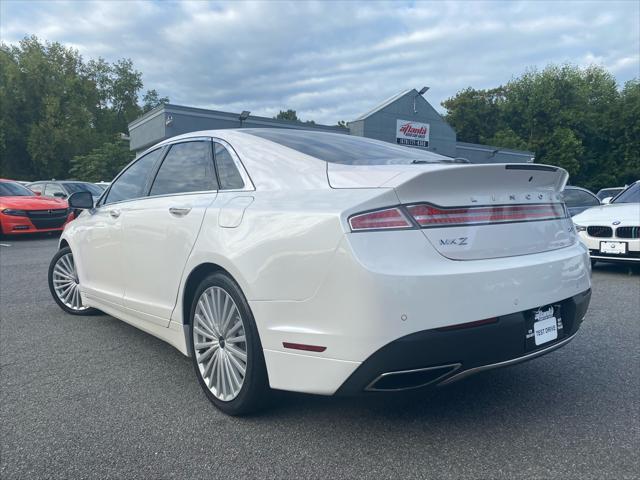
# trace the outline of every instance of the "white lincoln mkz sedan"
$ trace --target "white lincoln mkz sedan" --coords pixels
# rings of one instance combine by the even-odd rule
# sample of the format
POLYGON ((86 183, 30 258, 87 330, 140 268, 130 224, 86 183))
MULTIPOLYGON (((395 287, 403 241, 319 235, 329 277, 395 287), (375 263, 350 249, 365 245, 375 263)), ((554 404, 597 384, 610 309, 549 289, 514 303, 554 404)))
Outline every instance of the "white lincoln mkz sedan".
POLYGON ((105 312, 164 340, 192 358, 196 376, 209 399, 227 414, 243 414, 264 404, 270 388, 326 395, 392 391, 452 383, 470 374, 531 359, 565 345, 576 335, 590 300, 589 252, 579 241, 560 195, 568 174, 557 167, 528 164, 460 165, 434 153, 348 135, 283 129, 244 129, 198 132, 176 137, 154 146, 125 168, 94 205, 91 196, 82 191, 69 197, 71 207, 85 210, 66 227, 49 270, 49 285, 55 301, 70 314, 105 312))

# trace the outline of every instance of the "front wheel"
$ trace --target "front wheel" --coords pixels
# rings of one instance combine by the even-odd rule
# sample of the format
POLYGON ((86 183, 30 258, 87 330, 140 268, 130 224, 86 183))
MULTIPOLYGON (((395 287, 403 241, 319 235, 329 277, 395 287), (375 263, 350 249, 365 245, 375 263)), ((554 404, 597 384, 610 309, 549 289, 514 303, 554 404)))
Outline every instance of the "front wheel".
POLYGON ((223 412, 230 415, 243 415, 254 411, 264 406, 268 402, 269 390, 268 381, 262 348, 253 316, 245 298, 235 281, 223 273, 215 273, 206 277, 200 284, 194 295, 190 313, 191 346, 193 354, 192 359, 198 381, 210 401, 223 412))
POLYGON ((91 315, 99 313, 95 308, 88 307, 83 304, 79 286, 79 282, 74 260, 70 247, 64 247, 55 254, 49 266, 48 277, 49 288, 52 295, 57 304, 67 313, 74 315, 91 315))

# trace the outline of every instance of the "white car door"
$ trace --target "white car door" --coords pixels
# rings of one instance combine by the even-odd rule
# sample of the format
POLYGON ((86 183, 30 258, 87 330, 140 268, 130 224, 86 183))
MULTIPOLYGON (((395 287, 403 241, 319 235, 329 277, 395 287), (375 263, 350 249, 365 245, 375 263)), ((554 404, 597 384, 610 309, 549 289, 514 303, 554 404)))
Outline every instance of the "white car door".
POLYGON ((149 196, 129 204, 124 212, 124 238, 123 247, 124 265, 123 278, 125 283, 124 306, 140 313, 145 320, 167 327, 176 302, 178 289, 185 265, 200 230, 206 209, 215 201, 218 187, 213 161, 212 144, 210 139, 191 140, 171 144, 150 187, 149 196))
POLYGON ((150 173, 161 156, 162 148, 159 148, 138 159, 119 175, 112 184, 103 202, 94 209, 86 212, 76 221, 75 235, 77 247, 74 252, 82 287, 89 294, 116 305, 122 305, 125 285, 123 278, 123 252, 122 248, 123 232, 123 211, 127 205, 144 194, 150 173))

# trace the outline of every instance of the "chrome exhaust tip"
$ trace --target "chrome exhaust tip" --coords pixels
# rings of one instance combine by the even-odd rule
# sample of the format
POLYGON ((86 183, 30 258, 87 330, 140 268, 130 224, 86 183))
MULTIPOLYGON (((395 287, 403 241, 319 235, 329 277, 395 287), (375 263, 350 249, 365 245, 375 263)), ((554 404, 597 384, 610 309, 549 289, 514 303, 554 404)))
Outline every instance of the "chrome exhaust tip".
POLYGON ((402 391, 424 387, 438 382, 462 367, 460 363, 400 371, 382 373, 365 387, 365 391, 385 392, 402 391))

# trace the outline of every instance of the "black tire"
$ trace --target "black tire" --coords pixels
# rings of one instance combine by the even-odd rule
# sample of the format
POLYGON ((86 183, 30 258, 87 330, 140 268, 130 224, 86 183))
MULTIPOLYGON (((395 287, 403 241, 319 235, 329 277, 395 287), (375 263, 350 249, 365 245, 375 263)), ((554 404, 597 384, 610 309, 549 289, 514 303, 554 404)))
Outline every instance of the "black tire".
POLYGON ((233 416, 246 415, 257 411, 268 405, 271 395, 262 347, 253 315, 247 302, 239 286, 228 274, 218 272, 209 275, 201 281, 192 300, 189 319, 190 325, 189 332, 193 366, 200 385, 208 399, 219 409, 226 414, 233 416), (247 354, 246 370, 243 383, 237 396, 231 400, 225 401, 218 399, 208 387, 200 371, 196 357, 194 334, 194 318, 198 302, 202 294, 211 287, 219 287, 232 297, 240 314, 246 340, 247 354))
POLYGON ((72 253, 70 247, 65 247, 57 251, 50 263, 48 271, 48 282, 51 295, 60 308, 67 313, 73 315, 83 315, 81 316, 101 314, 100 311, 90 307, 82 310, 75 310, 64 304, 55 291, 53 276, 54 269, 59 259, 64 256, 72 253))

